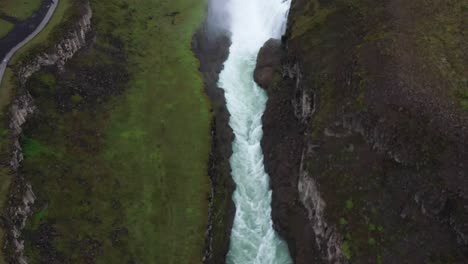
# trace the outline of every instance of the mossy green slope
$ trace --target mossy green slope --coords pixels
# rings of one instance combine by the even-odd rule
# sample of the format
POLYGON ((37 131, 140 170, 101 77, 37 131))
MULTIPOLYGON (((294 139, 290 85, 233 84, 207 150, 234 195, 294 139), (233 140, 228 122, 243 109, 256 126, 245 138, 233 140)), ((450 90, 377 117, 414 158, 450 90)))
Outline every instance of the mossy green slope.
POLYGON ((36 213, 28 222, 25 232, 26 254, 31 263, 201 263, 208 210, 209 179, 207 175, 208 158, 211 146, 210 131, 211 116, 209 103, 203 91, 203 82, 198 71, 198 62, 190 50, 192 35, 203 20, 206 2, 193 0, 155 1, 146 0, 134 1, 92 1, 94 19, 95 43, 78 54, 69 62, 66 71, 60 74, 53 68, 44 69, 28 82, 27 87, 31 92, 39 109, 37 113, 26 125, 22 142, 25 152, 25 161, 21 172, 32 185, 37 196, 36 213))
POLYGON ((10 16, 20 19, 20 20, 24 20, 31 16, 34 12, 38 10, 40 6, 42 1, 40 0, 2 0, 0 3, 0 13, 3 13, 10 16))

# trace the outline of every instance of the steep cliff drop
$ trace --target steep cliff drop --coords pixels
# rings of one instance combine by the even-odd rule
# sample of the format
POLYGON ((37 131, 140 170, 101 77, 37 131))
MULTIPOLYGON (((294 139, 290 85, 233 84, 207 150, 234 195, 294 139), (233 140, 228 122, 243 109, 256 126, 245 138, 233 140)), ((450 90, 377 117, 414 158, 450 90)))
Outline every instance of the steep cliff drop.
POLYGON ((263 155, 260 143, 263 134, 261 121, 267 99, 265 92, 254 82, 253 74, 259 49, 269 38, 280 38, 285 30, 285 24, 291 1, 277 0, 230 0, 227 9, 231 20, 230 27, 232 44, 230 48, 230 54, 220 75, 219 84, 224 90, 228 109, 231 115, 230 123, 235 135, 233 146, 233 154, 230 160, 232 171, 232 176, 237 186, 233 199, 236 205, 236 213, 232 230, 230 248, 227 258, 227 263, 234 264, 256 263, 261 264, 281 264, 292 263, 287 246, 274 231, 271 216, 271 192, 269 184, 269 178, 265 171, 263 161, 263 155))

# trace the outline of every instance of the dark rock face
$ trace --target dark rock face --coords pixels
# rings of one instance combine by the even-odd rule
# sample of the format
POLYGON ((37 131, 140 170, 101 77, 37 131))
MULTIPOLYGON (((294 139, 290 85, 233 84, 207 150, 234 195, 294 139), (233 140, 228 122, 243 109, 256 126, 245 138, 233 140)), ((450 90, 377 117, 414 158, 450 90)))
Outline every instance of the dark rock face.
POLYGON ((230 235, 235 213, 235 206, 232 200, 232 195, 235 189, 235 185, 231 177, 229 159, 232 154, 232 143, 234 136, 229 124, 229 113, 227 109, 224 95, 224 91, 217 87, 218 77, 223 67, 223 63, 227 59, 230 43, 229 39, 226 34, 218 31, 214 34, 206 22, 194 37, 192 48, 200 62, 200 70, 204 77, 205 82, 206 92, 212 103, 214 114, 212 129, 213 144, 210 159, 209 175, 212 183, 212 193, 210 199, 210 211, 206 242, 206 248, 203 263, 215 264, 224 263, 229 247, 230 235))
POLYGON ((265 156, 265 168, 271 179, 272 195, 272 218, 274 223, 274 227, 278 234, 288 242, 290 252, 296 263, 318 263, 318 250, 315 240, 315 235, 312 227, 309 223, 306 212, 298 200, 299 195, 298 191, 299 171, 301 160, 302 151, 306 142, 303 134, 304 130, 304 126, 295 115, 295 111, 291 103, 295 96, 294 89, 286 89, 294 87, 294 80, 285 80, 285 83, 275 89, 267 89, 269 97, 267 104, 267 110, 262 118, 264 134, 262 141, 262 146, 265 156))
MULTIPOLYGON (((276 230, 288 243, 292 257, 296 263, 321 263, 323 257, 333 262, 337 261, 341 258, 339 246, 339 237, 333 227, 328 227, 323 218, 323 209, 321 205, 322 201, 319 194, 313 195, 309 204, 310 192, 307 188, 312 187, 310 182, 302 182, 307 173, 305 169, 309 141, 306 134, 308 121, 314 110, 310 95, 302 88, 302 77, 297 65, 287 66, 287 62, 283 56, 278 63, 267 64, 273 72, 282 72, 283 79, 274 83, 274 88, 267 89, 269 97, 267 104, 267 110, 262 118, 264 131, 264 136, 262 140, 262 148, 265 154, 265 167, 270 176, 273 194, 272 199, 272 216, 276 230)), ((273 55, 284 54, 284 50, 268 54, 273 55)), ((278 58, 274 59, 270 57, 270 62, 277 62, 278 58)), ((261 87, 268 87, 263 83, 258 82, 261 87)), ((263 50, 272 44, 267 42, 263 50)), ((264 56, 268 53, 263 53, 258 57, 264 56)))
MULTIPOLYGON (((281 66, 269 67, 264 56, 259 58, 258 71, 267 68, 264 74, 257 75, 255 80, 268 91, 269 99, 263 119, 264 129, 263 147, 266 169, 270 176, 273 191, 272 214, 276 230, 288 243, 295 263, 466 263, 468 259, 468 183, 467 112, 462 111, 454 101, 452 83, 463 79, 463 72, 453 66, 450 77, 443 72, 447 70, 431 59, 431 52, 437 54, 438 58, 458 54, 456 49, 436 49, 415 29, 425 25, 430 10, 457 19, 457 8, 446 12, 436 0, 420 9, 415 8, 421 1, 405 2, 394 0, 381 3, 365 0, 355 1, 351 4, 338 1, 316 1, 294 0, 290 13, 288 31, 283 44, 286 56, 280 55, 275 59, 281 61, 281 66), (272 78, 262 78, 277 70, 281 73, 272 78)), ((428 26, 424 34, 438 36, 443 34, 428 26)))
POLYGON ((284 54, 282 49, 280 40, 270 39, 265 44, 260 50, 257 59, 257 64, 256 68, 254 72, 254 79, 262 88, 268 89, 271 85, 274 79, 276 73, 280 73, 281 60, 284 54))

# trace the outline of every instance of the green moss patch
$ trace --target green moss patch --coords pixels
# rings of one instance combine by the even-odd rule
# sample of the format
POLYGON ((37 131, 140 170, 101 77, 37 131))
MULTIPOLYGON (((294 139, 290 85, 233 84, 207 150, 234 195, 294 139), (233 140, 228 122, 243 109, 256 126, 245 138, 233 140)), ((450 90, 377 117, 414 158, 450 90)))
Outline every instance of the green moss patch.
POLYGON ((0 19, 0 39, 4 37, 14 28, 14 24, 11 23, 7 21, 0 19))

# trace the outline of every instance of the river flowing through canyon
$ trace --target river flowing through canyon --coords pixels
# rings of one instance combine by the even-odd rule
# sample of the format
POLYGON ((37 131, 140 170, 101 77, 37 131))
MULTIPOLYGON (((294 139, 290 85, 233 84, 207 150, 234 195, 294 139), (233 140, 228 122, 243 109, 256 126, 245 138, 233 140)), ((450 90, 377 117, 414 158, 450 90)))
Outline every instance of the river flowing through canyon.
POLYGON ((260 142, 263 134, 262 125, 262 116, 268 99, 266 93, 254 82, 253 75, 259 50, 266 41, 271 38, 279 39, 284 33, 291 0, 229 0, 226 8, 230 21, 229 27, 232 42, 229 52, 229 56, 220 75, 219 86, 224 90, 228 109, 230 113, 230 125, 234 132, 233 154, 230 160, 232 171, 232 176, 236 184, 236 189, 233 197, 236 207, 236 213, 231 234, 230 247, 227 258, 227 264, 288 264, 292 262, 286 243, 274 232, 271 214, 271 191, 269 183, 269 177, 265 171, 263 160, 263 154, 260 142))

